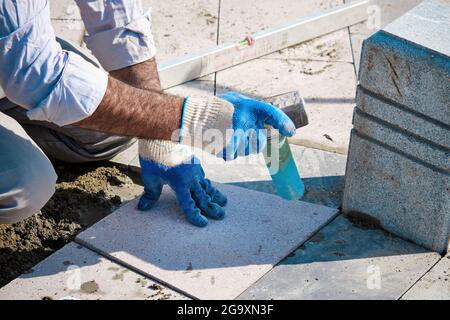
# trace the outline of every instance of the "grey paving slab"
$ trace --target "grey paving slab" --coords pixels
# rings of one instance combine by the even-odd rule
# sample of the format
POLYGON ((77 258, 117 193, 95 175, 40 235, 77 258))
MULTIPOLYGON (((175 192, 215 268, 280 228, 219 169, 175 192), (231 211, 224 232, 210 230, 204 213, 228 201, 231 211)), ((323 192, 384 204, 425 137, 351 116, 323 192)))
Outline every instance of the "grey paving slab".
POLYGON ((343 62, 327 62, 292 60, 265 59, 257 59, 217 73, 216 90, 220 93, 230 90, 240 91, 245 94, 260 98, 296 90, 300 91, 305 100, 305 107, 309 120, 309 124, 297 130, 297 134, 289 141, 300 145, 343 154, 347 153, 353 109, 356 86, 356 79, 353 64, 343 62))
MULTIPOLYGON (((369 36, 393 21, 422 2, 423 0, 372 0, 373 6, 369 9, 369 13, 372 18, 368 21, 362 22, 350 27, 350 32, 353 34, 361 34, 369 36)), ((345 0, 346 4, 347 3, 355 0, 345 0)))
POLYGON ((450 204, 448 193, 450 186, 450 178, 449 174, 430 166, 426 163, 414 157, 400 152, 393 148, 369 138, 361 136, 353 131, 350 146, 342 210, 346 212, 360 212, 368 215, 377 220, 382 227, 395 234, 438 252, 445 252, 449 250, 450 240, 450 204))
MULTIPOLYGON (((158 64, 204 48, 208 48, 216 45, 217 37, 219 4, 219 0, 202 0, 183 2, 172 0, 167 1, 147 0, 142 0, 144 9, 152 8, 152 29, 157 49, 157 53, 156 57, 158 64)), ((214 94, 214 75, 210 75, 199 80, 192 81, 175 87, 167 91, 169 93, 183 96, 194 95, 210 95, 214 94)))
MULTIPOLYGON (((317 1, 298 1, 294 0, 270 1, 266 0, 262 1, 250 1, 240 2, 236 0, 221 2, 221 20, 219 38, 219 43, 238 41, 243 38, 248 34, 258 32, 291 21, 319 13, 327 9, 338 6, 344 2, 333 0, 317 1)), ((353 62, 350 43, 346 28, 295 46, 268 55, 262 58, 290 60, 323 61, 338 61, 353 62)))
POLYGON ((151 0, 141 0, 142 4, 145 9, 151 8, 152 12, 153 32, 157 49, 157 61, 162 62, 168 59, 173 58, 205 48, 215 45, 217 40, 217 29, 219 6, 219 0, 205 0, 185 1, 169 0, 165 1, 151 0))
POLYGON ((170 88, 165 91, 170 94, 182 96, 197 96, 214 95, 214 75, 206 77, 206 80, 198 80, 190 81, 186 83, 170 88))
POLYGON ((289 202, 275 196, 232 186, 220 185, 218 187, 228 196, 227 215, 223 221, 211 221, 206 228, 200 228, 190 225, 185 219, 178 206, 172 193, 165 187, 161 198, 150 212, 144 213, 135 211, 136 201, 131 202, 80 234, 76 238, 92 248, 139 270, 175 287, 192 296, 203 299, 231 299, 236 297, 336 215, 335 209, 297 201, 289 202))
POLYGON ((341 215, 321 230, 297 250, 238 297, 242 299, 398 299, 404 291, 422 276, 441 256, 436 253, 427 251, 418 246, 387 234, 381 230, 368 228, 351 222, 341 215))
POLYGON ((450 300, 450 253, 443 258, 427 273, 401 298, 405 300, 450 300))
POLYGON ((375 96, 359 87, 357 94, 357 107, 367 114, 388 123, 398 129, 408 132, 425 139, 439 146, 450 149, 450 128, 437 124, 439 123, 432 122, 409 109, 385 100, 381 97, 375 96))
POLYGON ((354 127, 359 133, 370 137, 389 147, 394 148, 399 152, 414 157, 446 172, 450 172, 450 149, 439 147, 426 140, 411 135, 407 132, 391 126, 386 126, 384 122, 381 122, 375 118, 371 118, 366 114, 358 109, 355 109, 354 122, 354 127))
MULTIPOLYGON (((359 78, 361 86, 375 93, 446 125, 450 125, 450 97, 448 93, 450 89, 450 57, 443 52, 438 54, 433 50, 413 44, 382 30, 369 38, 364 43, 361 68, 359 78)), ((423 22, 415 26, 419 30, 428 22, 423 22)), ((440 41, 440 37, 434 37, 435 41, 440 41)), ((450 8, 447 15, 450 17, 450 8)))
POLYGON ((264 59, 275 59, 275 58, 287 60, 323 61, 349 62, 352 63, 352 53, 347 28, 314 39, 273 53, 261 58, 264 59))
POLYGON ((113 262, 75 243, 69 243, 34 267, 32 271, 19 277, 0 289, 0 300, 16 300, 20 299, 33 300, 51 299, 55 300, 66 299, 99 300, 133 299, 146 300, 187 299, 186 297, 113 262))
POLYGON ((450 57, 450 49, 448 45, 450 42, 450 32, 447 31, 450 29, 450 0, 426 0, 413 9, 405 13, 402 17, 387 25, 383 30, 418 45, 445 55, 450 57), (416 27, 420 24, 420 28, 416 27))
POLYGON ((238 40, 245 37, 248 33, 252 33, 264 30, 293 20, 322 12, 327 9, 343 4, 343 0, 304 1, 288 0, 279 0, 275 1, 267 0, 251 0, 247 1, 231 0, 221 1, 220 24, 220 33, 219 42, 222 43, 238 40))

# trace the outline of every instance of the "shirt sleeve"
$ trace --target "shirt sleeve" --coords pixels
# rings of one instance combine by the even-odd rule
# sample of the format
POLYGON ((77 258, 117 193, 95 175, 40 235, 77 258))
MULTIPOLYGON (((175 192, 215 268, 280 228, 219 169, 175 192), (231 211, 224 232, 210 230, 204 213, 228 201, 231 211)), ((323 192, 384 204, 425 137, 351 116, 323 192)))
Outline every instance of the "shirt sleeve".
POLYGON ((87 35, 84 40, 87 46, 97 58, 105 70, 109 71, 119 69, 139 63, 149 59, 155 56, 156 52, 152 31, 151 10, 144 12, 140 0, 75 0, 78 6, 87 31, 87 35))
POLYGON ((27 109, 27 114, 30 119, 52 122, 60 126, 70 124, 81 120, 91 115, 99 105, 106 91, 108 80, 107 73, 91 64, 75 53, 62 50, 61 46, 57 43, 51 23, 48 0, 29 0, 23 1, 3 0, 0 10, 0 84, 9 100, 27 109))

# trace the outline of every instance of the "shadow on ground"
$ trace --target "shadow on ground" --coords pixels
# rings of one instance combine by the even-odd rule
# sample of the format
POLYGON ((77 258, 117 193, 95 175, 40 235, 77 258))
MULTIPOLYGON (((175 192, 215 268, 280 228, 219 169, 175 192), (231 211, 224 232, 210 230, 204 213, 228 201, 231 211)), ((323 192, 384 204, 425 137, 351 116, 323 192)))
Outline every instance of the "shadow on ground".
MULTIPOLYGON (((341 206, 341 201, 343 193, 345 177, 343 176, 326 176, 322 177, 302 178, 305 185, 305 196, 300 200, 307 202, 324 205, 330 207, 337 208, 341 206)), ((261 181, 239 182, 229 183, 229 184, 254 190, 273 194, 277 194, 276 190, 271 180, 266 181, 261 181)))

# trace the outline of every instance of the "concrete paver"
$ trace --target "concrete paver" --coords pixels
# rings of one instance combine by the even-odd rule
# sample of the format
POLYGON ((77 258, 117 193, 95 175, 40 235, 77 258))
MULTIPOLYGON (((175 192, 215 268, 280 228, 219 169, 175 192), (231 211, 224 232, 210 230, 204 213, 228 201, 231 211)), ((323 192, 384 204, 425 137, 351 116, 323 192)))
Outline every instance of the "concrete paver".
POLYGON ((426 274, 401 298, 407 300, 450 300, 450 253, 444 257, 426 274))
POLYGON ((449 2, 444 0, 430 0, 424 2, 364 41, 358 92, 358 105, 353 120, 352 144, 350 148, 342 212, 360 212, 377 219, 384 228, 397 235, 438 252, 447 252, 450 244, 450 204, 448 200, 449 170, 448 126, 450 122, 449 98, 450 84, 450 50, 443 43, 450 41, 448 30, 450 15, 449 2), (370 115, 360 110, 372 110, 370 115))
POLYGON ((243 293, 238 299, 393 299, 398 299, 404 291, 417 281, 440 257, 437 253, 431 252, 413 244, 392 236, 370 226, 354 224, 341 215, 321 230, 302 246, 243 293))
POLYGON ((348 41, 348 29, 343 29, 294 46, 273 53, 261 58, 264 59, 276 59, 293 60, 316 61, 348 62, 353 63, 350 41, 348 41))
POLYGON ((152 29, 157 49, 157 61, 161 62, 216 45, 217 37, 217 29, 219 6, 219 0, 213 0, 182 1, 170 0, 165 1, 151 0, 141 0, 145 9, 151 8, 152 16, 152 29))
MULTIPOLYGON (((372 0, 372 6, 369 11, 369 15, 370 13, 372 18, 365 22, 360 23, 350 27, 351 34, 363 34, 368 36, 372 34, 382 28, 402 15, 422 2, 423 0, 372 0)), ((350 2, 354 0, 345 0, 345 2, 350 2)))
POLYGON ((78 235, 77 239, 90 247, 107 256, 113 257, 142 272, 171 285, 192 296, 202 299, 231 299, 236 297, 325 224, 338 212, 334 209, 298 201, 285 201, 275 196, 232 186, 221 185, 217 186, 228 196, 227 215, 223 221, 211 221, 205 229, 189 225, 179 208, 172 192, 166 186, 160 199, 151 211, 144 213, 135 210, 136 201, 132 201, 90 228, 78 235))
POLYGON ((268 28, 283 24, 299 18, 321 13, 325 10, 344 4, 342 0, 303 1, 291 0, 280 0, 276 1, 266 0, 253 0, 247 1, 231 0, 221 1, 220 16, 220 33, 219 42, 222 43, 237 41, 236 37, 245 38, 246 34, 262 31, 268 28))
POLYGON ((50 299, 54 300, 67 299, 96 300, 129 299, 147 300, 186 299, 184 296, 113 262, 78 244, 71 242, 34 267, 31 272, 21 276, 0 289, 0 300, 20 299, 33 300, 43 300, 50 299))
MULTIPOLYGON (((165 1, 149 0, 142 0, 143 7, 146 9, 151 8, 152 12, 152 30, 157 50, 156 59, 158 64, 202 49, 211 47, 216 45, 217 41, 219 2, 218 0, 205 0, 182 2, 174 0, 165 1)), ((214 75, 210 75, 172 88, 166 91, 169 93, 183 96, 196 95, 214 95, 214 75)))

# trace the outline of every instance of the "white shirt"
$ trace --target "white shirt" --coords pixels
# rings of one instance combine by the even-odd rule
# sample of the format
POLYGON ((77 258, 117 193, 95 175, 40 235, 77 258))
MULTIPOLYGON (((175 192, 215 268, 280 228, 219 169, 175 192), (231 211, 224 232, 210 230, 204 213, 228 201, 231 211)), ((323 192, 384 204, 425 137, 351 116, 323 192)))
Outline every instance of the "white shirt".
MULTIPOLYGON (((33 120, 49 121, 61 126, 79 121, 91 115, 99 105, 106 91, 107 83, 107 73, 91 64, 75 53, 64 51, 56 41, 54 31, 51 24, 48 0, 26 0, 22 1, 0 0, 0 84, 9 100, 27 109, 27 116, 33 120)), ((152 58, 156 52, 151 31, 151 20, 150 11, 144 12, 139 0, 76 0, 87 31, 85 42, 106 71, 120 69, 152 58)))

